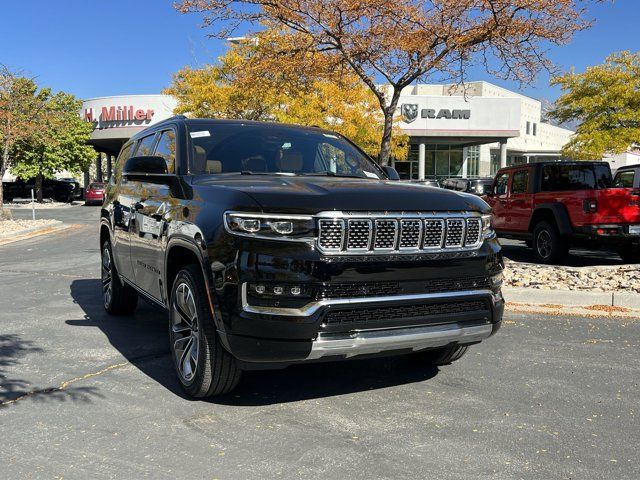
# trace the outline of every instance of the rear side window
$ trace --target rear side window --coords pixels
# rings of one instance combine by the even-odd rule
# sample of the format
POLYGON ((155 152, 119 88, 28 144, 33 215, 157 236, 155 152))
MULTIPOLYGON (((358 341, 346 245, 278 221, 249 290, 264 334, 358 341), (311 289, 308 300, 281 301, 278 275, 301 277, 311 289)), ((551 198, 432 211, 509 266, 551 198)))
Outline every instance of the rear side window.
POLYGON ((175 134, 172 130, 168 130, 161 133, 156 148, 155 155, 163 157, 167 164, 167 169, 168 173, 174 173, 175 169, 174 164, 175 166, 176 139, 175 134))
POLYGON ((547 165, 543 167, 541 191, 563 191, 590 190, 598 188, 599 184, 596 179, 595 168, 591 165, 547 165))
POLYGON ((495 182, 494 189, 494 195, 506 195, 507 191, 507 187, 509 178, 509 173, 503 173, 497 177, 495 182))
POLYGON ((613 187, 622 188, 633 188, 635 175, 635 172, 631 170, 627 171, 618 172, 615 177, 613 183, 613 187))
POLYGON ((512 183, 511 193, 515 194, 518 193, 526 193, 528 188, 528 181, 529 177, 528 170, 521 170, 514 173, 512 183))

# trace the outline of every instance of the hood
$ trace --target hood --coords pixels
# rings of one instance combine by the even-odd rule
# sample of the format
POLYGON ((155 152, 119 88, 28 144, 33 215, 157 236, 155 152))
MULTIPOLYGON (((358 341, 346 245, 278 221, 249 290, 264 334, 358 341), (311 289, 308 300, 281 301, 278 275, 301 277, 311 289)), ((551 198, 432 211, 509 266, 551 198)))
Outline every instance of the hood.
POLYGON ((489 211, 488 205, 478 197, 458 192, 416 184, 395 181, 337 177, 237 175, 198 176, 193 185, 212 186, 241 191, 251 197, 268 213, 288 213, 313 214, 323 211, 402 211, 406 212, 419 211, 489 211))

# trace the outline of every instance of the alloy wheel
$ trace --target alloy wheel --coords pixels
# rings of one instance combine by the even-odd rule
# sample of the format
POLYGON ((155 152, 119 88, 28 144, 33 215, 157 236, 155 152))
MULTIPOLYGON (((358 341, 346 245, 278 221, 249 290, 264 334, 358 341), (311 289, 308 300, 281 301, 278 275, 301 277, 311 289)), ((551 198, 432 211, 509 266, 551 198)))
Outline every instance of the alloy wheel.
POLYGON ((552 241, 551 234, 546 230, 542 230, 539 234, 536 243, 536 247, 540 256, 546 259, 551 255, 552 251, 552 241))
POLYGON ((102 265, 101 274, 103 295, 103 299, 105 307, 108 308, 112 301, 113 289, 113 272, 111 255, 109 247, 105 244, 103 248, 102 259, 102 265))
POLYGON ((188 382, 193 379, 197 369, 199 349, 199 342, 198 319, 194 296, 188 284, 182 282, 176 288, 172 304, 171 325, 171 339, 175 361, 178 370, 183 380, 188 382))

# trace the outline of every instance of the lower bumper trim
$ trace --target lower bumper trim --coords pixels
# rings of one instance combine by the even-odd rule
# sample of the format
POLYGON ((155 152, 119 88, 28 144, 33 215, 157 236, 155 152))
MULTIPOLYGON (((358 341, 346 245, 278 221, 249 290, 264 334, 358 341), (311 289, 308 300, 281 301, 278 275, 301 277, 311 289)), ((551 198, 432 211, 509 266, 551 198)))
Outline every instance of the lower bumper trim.
POLYGON ((493 328, 492 324, 468 326, 455 323, 451 324, 422 327, 417 327, 388 330, 366 331, 341 336, 335 335, 319 335, 317 340, 313 341, 310 353, 306 360, 312 360, 332 356, 352 357, 357 355, 374 354, 390 350, 409 349, 415 351, 443 346, 453 343, 464 344, 478 342, 491 336, 493 328))

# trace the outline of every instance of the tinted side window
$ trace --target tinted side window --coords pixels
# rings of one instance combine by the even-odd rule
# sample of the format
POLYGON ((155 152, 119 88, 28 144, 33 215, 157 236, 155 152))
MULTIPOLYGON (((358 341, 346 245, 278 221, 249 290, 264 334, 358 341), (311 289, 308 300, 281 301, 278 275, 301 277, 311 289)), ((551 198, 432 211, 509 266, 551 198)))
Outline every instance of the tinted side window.
POLYGON ((595 172, 596 180, 598 188, 610 188, 612 185, 612 178, 610 169, 607 164, 595 165, 595 172))
POLYGON ((175 163, 176 141, 175 133, 171 130, 161 132, 155 151, 155 155, 163 157, 167 164, 167 169, 168 173, 174 173, 175 169, 175 163))
POLYGON ((635 172, 630 170, 631 171, 625 171, 617 173, 615 177, 613 182, 613 186, 619 188, 633 188, 634 182, 635 172))
POLYGON ((507 173, 503 173, 496 179, 494 189, 494 194, 497 195, 505 195, 507 191, 507 187, 509 178, 509 174, 507 173))
POLYGON ((597 184, 593 166, 589 165, 582 166, 580 165, 547 165, 543 167, 541 191, 569 191, 576 190, 595 189, 597 184))
POLYGON ((511 193, 526 193, 528 188, 528 181, 529 177, 528 170, 521 170, 514 173, 512 183, 511 193))
POLYGON ((136 156, 148 156, 152 155, 153 147, 155 136, 154 134, 144 137, 139 141, 138 146, 136 150, 136 156))

